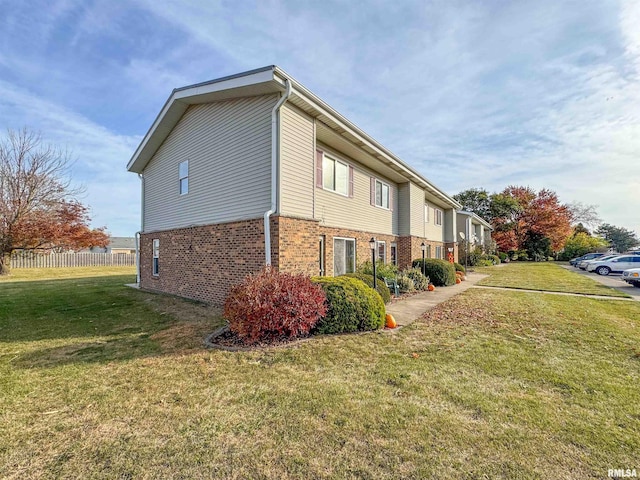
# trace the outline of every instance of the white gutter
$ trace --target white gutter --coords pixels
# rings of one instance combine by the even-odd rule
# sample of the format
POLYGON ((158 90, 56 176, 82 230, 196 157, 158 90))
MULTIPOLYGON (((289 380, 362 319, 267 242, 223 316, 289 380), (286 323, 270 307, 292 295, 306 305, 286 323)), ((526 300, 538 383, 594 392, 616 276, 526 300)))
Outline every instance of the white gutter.
POLYGON ((272 129, 271 134, 271 208, 264 213, 265 256, 265 265, 271 266, 271 250, 270 227, 270 216, 277 211, 277 181, 278 159, 278 128, 277 115, 280 108, 286 101, 291 94, 291 83, 289 79, 285 79, 286 91, 285 93, 276 104, 272 110, 271 115, 271 125, 272 129))
POLYGON ((141 280, 140 257, 140 236, 144 229, 144 216, 145 200, 144 183, 144 179, 143 174, 139 173, 138 172, 138 176, 141 181, 141 227, 140 225, 141 230, 135 233, 136 245, 136 281, 139 285, 141 280))
POLYGON ((136 282, 140 287, 140 236, 141 232, 139 231, 135 233, 135 237, 136 259, 136 282))

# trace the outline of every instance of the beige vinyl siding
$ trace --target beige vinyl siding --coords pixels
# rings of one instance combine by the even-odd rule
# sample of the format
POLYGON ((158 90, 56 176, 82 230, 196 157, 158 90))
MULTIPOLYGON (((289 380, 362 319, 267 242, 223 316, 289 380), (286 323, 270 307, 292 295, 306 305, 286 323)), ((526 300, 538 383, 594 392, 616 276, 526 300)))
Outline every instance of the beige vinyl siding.
POLYGON ((456 224, 457 226, 456 217, 456 213, 454 209, 451 208, 443 210, 443 240, 446 242, 456 242, 456 224))
MULTIPOLYGON (((440 208, 433 205, 428 202, 425 202, 429 209, 429 221, 426 223, 424 223, 424 234, 427 239, 435 241, 444 241, 444 231, 443 226, 437 225, 435 223, 435 208, 440 208)), ((444 222, 444 211, 443 213, 443 224, 444 222)))
POLYGON ((409 184, 410 194, 410 203, 411 235, 418 236, 424 236, 424 201, 425 195, 423 189, 412 183, 409 184))
POLYGON ((270 205, 270 164, 271 130, 270 113, 276 101, 276 95, 249 97, 213 103, 192 106, 188 109, 144 170, 144 231, 155 231, 200 224, 209 224, 261 217, 270 205), (189 192, 184 195, 179 195, 178 164, 184 160, 189 160, 189 192))
POLYGON ((315 188, 315 217, 321 221, 321 225, 340 228, 345 228, 375 233, 394 235, 398 235, 398 189, 396 184, 378 175, 346 156, 319 143, 318 147, 330 155, 351 165, 354 169, 354 197, 350 198, 321 188, 315 188), (371 183, 369 179, 373 176, 390 185, 390 193, 393 210, 389 210, 371 205, 371 183))
POLYGON ((280 152, 280 214, 308 218, 313 218, 314 169, 315 162, 314 133, 313 119, 295 107, 285 103, 280 110, 281 139, 280 152))
POLYGON ((398 201, 396 207, 398 210, 398 235, 407 236, 411 234, 411 215, 410 204, 411 206, 410 197, 410 183, 406 182, 398 185, 398 201))

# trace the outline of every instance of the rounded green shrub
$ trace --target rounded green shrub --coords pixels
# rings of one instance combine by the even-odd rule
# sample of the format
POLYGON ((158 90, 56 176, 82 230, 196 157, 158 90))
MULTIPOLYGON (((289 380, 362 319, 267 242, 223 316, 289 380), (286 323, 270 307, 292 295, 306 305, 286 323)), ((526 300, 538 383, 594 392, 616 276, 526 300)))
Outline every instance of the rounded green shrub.
POLYGON ((460 271, 464 273, 466 273, 466 270, 464 266, 459 263, 455 262, 457 263, 454 263, 454 267, 456 271, 460 271))
MULTIPOLYGON (((389 289, 386 285, 383 279, 379 278, 376 284, 376 290, 382 298, 385 304, 389 303, 391 299, 391 294, 389 289)), ((373 279, 373 275, 369 275, 362 273, 348 273, 341 276, 345 277, 356 278, 362 281, 372 289, 374 284, 373 279)))
POLYGON ((508 259, 508 255, 506 253, 502 252, 498 252, 498 254, 497 254, 501 262, 503 262, 508 259))
POLYGON ((487 259, 491 261, 495 265, 497 265, 501 263, 501 260, 499 256, 495 255, 487 255, 487 259))
MULTIPOLYGON (((424 270, 426 275, 435 286, 449 286, 455 284, 455 269, 453 264, 441 259, 425 259, 424 266, 424 270)), ((413 266, 418 268, 422 271, 423 270, 422 263, 422 259, 413 260, 413 266)))
POLYGON ((317 323, 314 333, 326 334, 341 333, 381 329, 385 323, 385 309, 383 300, 379 293, 368 286, 361 280, 344 276, 338 277, 315 277, 311 280, 322 287, 327 298, 327 314, 317 323))

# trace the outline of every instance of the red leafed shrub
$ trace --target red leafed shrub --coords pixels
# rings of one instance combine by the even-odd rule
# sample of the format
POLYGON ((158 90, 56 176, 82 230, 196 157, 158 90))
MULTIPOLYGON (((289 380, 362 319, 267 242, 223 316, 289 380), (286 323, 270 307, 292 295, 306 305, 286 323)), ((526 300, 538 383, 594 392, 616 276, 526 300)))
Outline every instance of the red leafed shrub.
POLYGON ((239 284, 232 287, 224 305, 224 316, 229 322, 231 331, 248 344, 295 338, 306 335, 326 313, 326 297, 322 288, 312 283, 309 277, 302 274, 281 273, 268 267, 255 274, 249 275, 239 284))

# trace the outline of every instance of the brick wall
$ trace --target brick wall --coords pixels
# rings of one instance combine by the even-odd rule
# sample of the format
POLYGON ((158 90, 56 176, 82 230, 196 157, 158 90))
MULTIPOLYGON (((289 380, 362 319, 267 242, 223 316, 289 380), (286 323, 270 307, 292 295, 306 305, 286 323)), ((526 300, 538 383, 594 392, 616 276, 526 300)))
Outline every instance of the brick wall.
MULTIPOLYGON (((224 302, 231 286, 239 282, 247 275, 261 269, 265 262, 263 218, 252 220, 186 228, 143 234, 141 238, 141 288, 163 292, 220 305, 224 302), (160 240, 159 276, 152 276, 152 239, 160 240)), ((318 221, 278 216, 272 216, 271 221, 272 255, 272 266, 282 271, 299 272, 314 276, 319 275, 319 240, 323 236, 325 248, 325 275, 330 276, 334 274, 333 263, 334 237, 355 238, 356 248, 356 265, 372 259, 369 242, 372 237, 385 242, 387 263, 391 261, 391 243, 396 243, 399 266, 403 268, 410 266, 413 259, 422 258, 421 245, 422 241, 431 246, 430 255, 435 257, 435 246, 442 246, 446 258, 446 246, 441 242, 435 242, 412 236, 401 237, 354 230, 321 226, 318 221)))
MULTIPOLYGON (((256 272, 263 267, 265 260, 263 219, 245 221, 178 229, 141 235, 141 288, 162 292, 221 305, 224 301, 231 285, 238 282, 248 274, 256 272), (159 276, 152 276, 152 239, 159 239, 160 248, 159 257, 159 276)), ((276 245, 275 254, 271 257, 277 262, 277 243, 272 229, 272 244, 276 245)), ((272 227, 278 222, 272 219, 272 227)))

